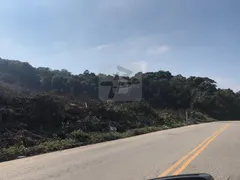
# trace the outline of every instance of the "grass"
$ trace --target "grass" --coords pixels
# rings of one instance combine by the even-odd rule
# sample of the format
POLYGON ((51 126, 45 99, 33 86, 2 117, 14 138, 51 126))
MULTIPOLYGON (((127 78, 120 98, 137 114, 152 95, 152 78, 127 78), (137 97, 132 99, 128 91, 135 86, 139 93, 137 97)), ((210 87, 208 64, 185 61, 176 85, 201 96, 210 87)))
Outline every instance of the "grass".
MULTIPOLYGON (((174 124, 155 127, 147 127, 129 130, 125 132, 121 133, 117 132, 95 133, 88 133, 80 131, 74 131, 68 135, 66 139, 57 139, 57 138, 49 140, 44 142, 40 142, 40 143, 30 147, 26 147, 23 145, 17 145, 6 148, 1 149, 0 152, 0 162, 2 161, 6 161, 15 159, 21 156, 31 156, 39 154, 62 150, 89 144, 93 144, 108 141, 120 139, 144 134, 152 132, 154 132, 166 129, 175 128, 183 126, 190 125, 190 123, 174 123, 174 124)), ((199 123, 203 123, 201 122, 196 122, 199 123)))

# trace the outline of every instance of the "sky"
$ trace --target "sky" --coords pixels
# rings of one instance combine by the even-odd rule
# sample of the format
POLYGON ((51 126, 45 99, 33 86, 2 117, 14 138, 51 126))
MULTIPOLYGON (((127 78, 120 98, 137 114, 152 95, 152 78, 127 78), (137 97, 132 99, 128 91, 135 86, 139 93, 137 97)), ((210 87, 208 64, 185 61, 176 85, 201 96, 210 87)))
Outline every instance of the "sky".
POLYGON ((0 57, 28 62, 35 67, 49 67, 53 69, 65 69, 77 75, 87 69, 92 72, 99 73, 116 73, 118 64, 135 72, 141 71, 145 72, 162 70, 169 71, 174 75, 181 74, 185 76, 198 76, 209 77, 215 80, 220 88, 231 88, 235 91, 240 90, 240 10, 240 0, 234 0, 120 0, 14 0, 0 0, 0 57))

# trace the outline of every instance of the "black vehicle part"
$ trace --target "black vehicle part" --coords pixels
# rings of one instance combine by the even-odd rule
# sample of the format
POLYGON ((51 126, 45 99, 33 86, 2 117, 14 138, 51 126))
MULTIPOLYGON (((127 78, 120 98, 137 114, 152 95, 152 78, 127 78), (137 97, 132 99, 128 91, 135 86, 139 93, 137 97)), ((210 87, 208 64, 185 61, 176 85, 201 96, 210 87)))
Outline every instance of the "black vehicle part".
POLYGON ((198 174, 186 174, 173 176, 169 176, 163 177, 152 179, 153 180, 214 180, 214 178, 209 174, 202 173, 198 174))

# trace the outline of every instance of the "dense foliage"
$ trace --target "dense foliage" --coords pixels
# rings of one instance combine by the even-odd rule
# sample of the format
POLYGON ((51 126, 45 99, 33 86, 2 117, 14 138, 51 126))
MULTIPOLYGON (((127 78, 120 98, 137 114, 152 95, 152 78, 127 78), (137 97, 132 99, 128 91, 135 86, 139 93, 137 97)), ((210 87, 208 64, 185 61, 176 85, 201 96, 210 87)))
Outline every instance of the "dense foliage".
MULTIPOLYGON (((164 108, 179 109, 189 109, 187 108, 197 109, 210 115, 218 119, 238 119, 240 116, 240 111, 238 110, 240 106, 240 92, 235 93, 230 89, 218 89, 215 81, 206 77, 196 77, 192 76, 187 78, 180 75, 173 76, 169 71, 159 71, 157 72, 139 73, 134 76, 141 74, 142 78, 143 96, 143 100, 149 103, 152 107, 164 109, 164 108)), ((86 70, 84 73, 76 75, 72 74, 66 70, 52 70, 49 68, 42 68, 44 67, 34 68, 30 64, 17 61, 12 61, 0 59, 0 79, 2 83, 14 85, 19 90, 21 86, 22 91, 28 92, 26 91, 51 92, 60 95, 70 95, 85 102, 91 99, 98 100, 98 82, 99 78, 110 75, 101 74, 97 75, 86 70)), ((135 79, 133 77, 129 79, 135 79)))
MULTIPOLYGON (((0 59, 0 160, 6 160, 15 158, 21 155, 31 155, 86 144, 93 143, 141 134, 166 128, 180 126, 185 124, 211 120, 210 116, 216 119, 240 119, 240 93, 236 93, 229 89, 218 89, 215 81, 206 77, 184 77, 180 75, 173 75, 169 72, 163 71, 143 73, 139 72, 134 77, 123 77, 133 83, 136 78, 142 77, 142 100, 139 102, 126 102, 118 103, 111 100, 106 102, 101 102, 98 97, 99 85, 99 79, 106 77, 120 79, 119 75, 109 75, 92 73, 87 70, 81 74, 74 75, 66 70, 53 70, 41 67, 35 68, 29 64, 18 61, 13 61, 0 59), (185 112, 189 112, 190 122, 185 122, 185 112)), ((128 93, 130 95, 134 94, 134 89, 130 89, 128 93)))

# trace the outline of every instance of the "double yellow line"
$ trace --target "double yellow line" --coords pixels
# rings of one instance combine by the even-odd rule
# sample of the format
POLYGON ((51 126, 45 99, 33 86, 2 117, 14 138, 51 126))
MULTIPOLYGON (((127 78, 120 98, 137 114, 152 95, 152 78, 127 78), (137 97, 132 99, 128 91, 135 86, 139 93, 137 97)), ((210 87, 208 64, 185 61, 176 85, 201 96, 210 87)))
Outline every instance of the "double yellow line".
POLYGON ((191 151, 181 158, 175 163, 170 167, 163 172, 163 173, 158 176, 161 177, 169 175, 177 175, 184 171, 185 168, 201 153, 216 137, 230 125, 228 124, 225 125, 225 126, 219 129, 210 136, 197 146, 191 151), (176 170, 172 174, 168 174, 174 170, 176 170))

